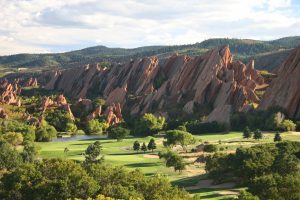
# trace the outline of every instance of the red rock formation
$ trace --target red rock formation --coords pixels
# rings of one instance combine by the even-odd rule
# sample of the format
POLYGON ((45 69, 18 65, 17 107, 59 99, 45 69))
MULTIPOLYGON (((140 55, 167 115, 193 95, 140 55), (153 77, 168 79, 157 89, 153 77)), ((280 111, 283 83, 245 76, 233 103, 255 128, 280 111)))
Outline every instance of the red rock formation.
POLYGON ((101 105, 100 105, 96 107, 95 111, 88 115, 87 117, 87 121, 89 121, 97 118, 101 116, 102 109, 101 105))
POLYGON ((25 83, 25 87, 37 87, 38 85, 38 83, 37 78, 31 78, 25 83))
POLYGON ((21 90, 18 84, 12 84, 7 81, 8 80, 2 80, 0 84, 0 101, 1 103, 15 105, 20 106, 21 104, 21 102, 17 95, 18 94, 19 94, 21 90))
MULTIPOLYGON (((259 102, 258 98, 255 94, 256 86, 263 84, 263 79, 255 69, 253 61, 246 65, 238 61, 233 61, 228 45, 224 47, 213 49, 201 56, 192 57, 186 56, 174 55, 167 59, 163 60, 159 60, 155 57, 139 59, 131 61, 124 65, 115 65, 108 69, 104 69, 98 66, 86 66, 82 68, 70 69, 59 72, 55 72, 46 87, 50 89, 58 89, 76 97, 84 97, 91 92, 102 96, 107 99, 106 105, 111 105, 116 102, 120 103, 120 108, 124 106, 128 107, 133 115, 149 112, 162 112, 166 113, 170 108, 174 108, 178 104, 183 105, 183 110, 189 113, 194 112, 194 104, 211 104, 215 110, 214 114, 219 110, 228 112, 225 119, 221 119, 211 116, 207 119, 228 122, 228 117, 231 111, 240 111, 247 102, 259 102), (231 106, 231 109, 220 109, 224 106, 231 106)), ((109 108, 108 115, 108 120, 111 124, 114 120, 116 113, 113 108, 109 108)))
POLYGON ((259 109, 266 109, 273 106, 279 106, 287 110, 289 117, 300 117, 300 46, 293 50, 286 60, 280 65, 277 71, 278 78, 273 79, 268 89, 267 89, 259 106, 259 109))
POLYGON ((52 106, 54 104, 53 100, 49 97, 44 97, 42 101, 41 105, 39 109, 40 110, 43 112, 45 112, 46 111, 48 107, 52 106))
POLYGON ((59 95, 56 99, 56 104, 59 106, 63 106, 67 104, 68 104, 66 98, 65 99, 64 95, 60 94, 62 95, 59 95))
POLYGON ((116 124, 121 122, 122 120, 121 107, 120 103, 115 104, 113 103, 112 105, 108 107, 106 112, 104 113, 107 113, 107 123, 110 125, 116 124))

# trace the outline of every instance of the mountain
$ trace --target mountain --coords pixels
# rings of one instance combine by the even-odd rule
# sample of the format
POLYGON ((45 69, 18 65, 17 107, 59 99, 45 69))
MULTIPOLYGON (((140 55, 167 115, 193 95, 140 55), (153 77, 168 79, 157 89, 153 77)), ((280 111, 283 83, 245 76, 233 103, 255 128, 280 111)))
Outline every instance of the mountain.
POLYGON ((281 64, 277 70, 278 77, 271 82, 270 87, 266 91, 264 95, 263 99, 259 107, 261 109, 266 109, 273 106, 279 106, 285 109, 290 117, 296 117, 300 118, 300 46, 291 52, 287 59, 281 64))
POLYGON ((183 116, 186 114, 196 114, 200 116, 208 115, 207 121, 216 121, 229 124, 230 112, 243 110, 248 103, 258 103, 259 99, 255 93, 256 87, 265 84, 263 79, 255 68, 252 60, 246 65, 239 61, 234 61, 228 45, 223 47, 212 49, 200 56, 189 56, 176 54, 166 59, 160 59, 157 57, 147 57, 140 59, 131 60, 125 64, 115 64, 109 68, 103 67, 99 65, 87 65, 84 67, 77 67, 69 69, 45 73, 39 78, 39 82, 44 83, 46 89, 60 91, 76 99, 81 98, 92 98, 98 96, 106 99, 107 106, 115 105, 120 103, 122 108, 129 110, 131 115, 136 115, 148 112, 157 113, 167 116, 183 116))
POLYGON ((149 56, 156 56, 159 58, 166 58, 175 53, 192 56, 201 55, 210 49, 228 44, 235 58, 246 62, 253 58, 256 62, 257 69, 266 69, 271 70, 281 63, 290 50, 300 44, 300 36, 296 36, 294 37, 288 37, 270 41, 266 41, 243 39, 233 39, 219 38, 206 40, 200 43, 188 45, 162 46, 149 46, 130 49, 120 48, 110 48, 103 46, 98 46, 87 48, 80 50, 63 53, 43 54, 20 54, 8 56, 0 56, 0 65, 3 68, 22 68, 20 67, 46 69, 59 68, 67 68, 77 66, 81 66, 85 64, 101 62, 103 64, 110 65, 107 62, 123 63, 133 59, 141 58, 149 56))

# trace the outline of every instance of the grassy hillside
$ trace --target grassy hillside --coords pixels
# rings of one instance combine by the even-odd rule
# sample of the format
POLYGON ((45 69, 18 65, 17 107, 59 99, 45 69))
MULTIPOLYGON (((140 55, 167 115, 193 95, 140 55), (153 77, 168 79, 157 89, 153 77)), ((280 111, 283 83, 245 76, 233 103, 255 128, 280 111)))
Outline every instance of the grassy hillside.
POLYGON ((125 62, 132 59, 148 56, 157 56, 161 58, 164 58, 174 53, 193 55, 199 55, 208 50, 209 49, 224 45, 229 44, 232 52, 236 59, 240 59, 246 62, 251 58, 257 59, 256 66, 259 69, 272 69, 277 66, 285 57, 288 53, 290 49, 300 45, 300 36, 296 36, 294 37, 288 37, 270 41, 264 41, 244 39, 237 39, 219 38, 206 40, 200 43, 188 45, 162 46, 149 46, 130 49, 120 48, 110 48, 103 46, 98 46, 87 48, 80 50, 63 53, 49 54, 20 54, 8 56, 0 56, 0 66, 3 68, 18 68, 22 67, 29 68, 38 68, 47 69, 57 67, 67 68, 68 67, 76 66, 88 63, 101 62, 125 62))

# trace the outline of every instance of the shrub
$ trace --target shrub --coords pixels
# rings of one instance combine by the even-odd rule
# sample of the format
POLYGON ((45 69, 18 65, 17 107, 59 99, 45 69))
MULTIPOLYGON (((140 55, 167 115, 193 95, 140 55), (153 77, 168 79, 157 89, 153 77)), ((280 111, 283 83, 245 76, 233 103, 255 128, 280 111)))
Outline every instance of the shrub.
POLYGON ((218 150, 217 145, 211 144, 206 144, 208 145, 204 145, 203 151, 206 152, 216 152, 218 150))
POLYGON ((283 121, 280 125, 281 130, 286 131, 295 131, 296 129, 296 125, 293 121, 289 120, 283 120, 283 121))

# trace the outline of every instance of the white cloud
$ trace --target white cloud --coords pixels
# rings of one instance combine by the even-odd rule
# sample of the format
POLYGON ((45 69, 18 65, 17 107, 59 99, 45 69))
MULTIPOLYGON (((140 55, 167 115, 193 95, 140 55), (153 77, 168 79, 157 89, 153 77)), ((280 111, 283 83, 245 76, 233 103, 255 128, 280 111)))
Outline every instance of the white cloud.
POLYGON ((36 52, 55 51, 100 44, 117 47, 135 47, 144 45, 167 44, 182 44, 199 42, 212 37, 230 37, 264 39, 272 39, 292 34, 299 35, 300 31, 295 25, 300 23, 300 17, 295 14, 297 10, 292 8, 294 3, 290 0, 190 0, 183 1, 179 0, 163 0, 85 0, 0 0, 1 11, 0 16, 0 54, 6 54, 28 52, 36 52))

